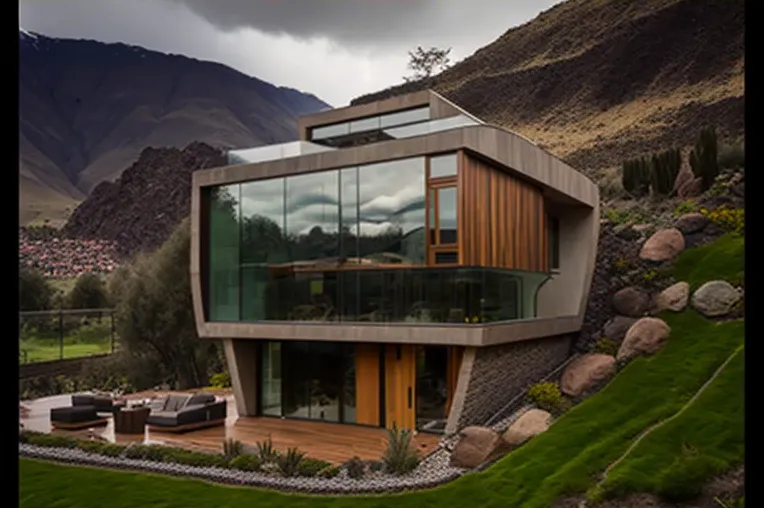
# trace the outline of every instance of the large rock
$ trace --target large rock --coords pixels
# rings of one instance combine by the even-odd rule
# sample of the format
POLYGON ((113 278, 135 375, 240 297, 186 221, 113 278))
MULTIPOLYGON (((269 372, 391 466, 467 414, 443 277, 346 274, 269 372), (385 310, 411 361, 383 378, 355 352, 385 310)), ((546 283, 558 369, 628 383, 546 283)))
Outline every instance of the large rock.
POLYGON ((604 326, 602 331, 602 335, 607 338, 616 342, 621 342, 625 336, 628 330, 638 319, 635 318, 618 315, 609 320, 604 326))
POLYGON ((737 302, 742 298, 742 294, 728 282, 720 280, 707 282, 697 289, 692 296, 691 306, 706 317, 714 317, 723 316, 729 313, 737 302))
POLYGON ((637 318, 643 316, 649 310, 650 304, 650 298, 647 293, 637 288, 631 286, 622 289, 615 293, 612 300, 612 304, 617 313, 625 316, 637 318))
POLYGON ((591 391, 610 379, 616 372, 616 359, 612 356, 604 354, 588 354, 580 357, 572 362, 565 370, 561 378, 560 385, 561 391, 566 394, 575 397, 582 395, 591 391))
POLYGON ((474 468, 486 462, 496 450, 500 444, 501 436, 490 428, 475 426, 471 426, 464 429, 460 432, 460 438, 451 455, 450 465, 454 467, 469 468, 474 468))
POLYGON ((688 304, 690 292, 690 285, 686 282, 679 282, 663 290, 657 297, 656 302, 658 312, 664 310, 668 310, 676 312, 682 311, 688 304))
POLYGON ((551 424, 552 415, 549 412, 538 409, 530 409, 519 417, 502 435, 502 439, 506 445, 513 448, 521 445, 533 437, 547 430, 551 424))
POLYGON ((677 192, 677 196, 681 199, 686 199, 698 197, 703 193, 702 180, 699 176, 698 178, 694 178, 688 181, 678 188, 677 192))
POLYGON ((666 322, 658 318, 650 317, 645 317, 637 321, 628 331, 621 345, 617 354, 617 359, 622 360, 634 357, 640 355, 649 355, 654 353, 661 349, 669 337, 670 329, 666 322))
POLYGON ((680 216, 677 221, 676 227, 683 235, 687 235, 700 232, 708 225, 710 221, 707 216, 697 212, 692 212, 680 216))
POLYGON ((645 260, 658 262, 671 260, 683 251, 685 247, 685 241, 681 231, 675 228, 670 228, 666 229, 662 229, 653 234, 644 244, 640 253, 640 258, 645 260))
POLYGON ((694 175, 689 164, 683 164, 675 179, 673 189, 673 193, 678 194, 679 190, 689 182, 695 179, 694 175))

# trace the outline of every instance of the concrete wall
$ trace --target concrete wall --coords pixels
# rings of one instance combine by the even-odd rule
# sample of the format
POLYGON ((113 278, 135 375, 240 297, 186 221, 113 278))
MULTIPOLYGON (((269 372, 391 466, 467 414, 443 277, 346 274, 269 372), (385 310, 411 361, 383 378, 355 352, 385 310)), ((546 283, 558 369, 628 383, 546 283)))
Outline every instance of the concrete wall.
POLYGON ((223 344, 228 367, 238 415, 243 416, 255 416, 257 412, 257 403, 259 368, 257 364, 257 342, 249 340, 231 339, 224 339, 223 344))
POLYGON ((567 359, 571 348, 572 338, 569 334, 552 337, 481 348, 469 348, 465 351, 453 404, 446 429, 446 433, 452 433, 466 426, 482 424, 516 396, 567 359))

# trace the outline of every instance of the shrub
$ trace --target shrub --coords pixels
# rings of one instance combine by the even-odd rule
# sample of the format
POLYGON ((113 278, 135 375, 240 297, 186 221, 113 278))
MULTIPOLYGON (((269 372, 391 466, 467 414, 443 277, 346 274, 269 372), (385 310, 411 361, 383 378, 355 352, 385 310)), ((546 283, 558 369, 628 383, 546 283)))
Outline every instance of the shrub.
POLYGON ((688 199, 677 204, 674 211, 674 216, 680 216, 685 214, 694 212, 698 209, 693 199, 688 199))
POLYGON ((702 179, 702 186, 704 191, 711 187, 719 173, 719 167, 717 157, 717 139, 716 132, 714 127, 708 127, 701 131, 697 140, 694 148, 690 154, 690 165, 695 176, 702 179))
POLYGON ((279 455, 276 460, 280 470, 285 476, 289 477, 294 476, 298 473, 301 464, 306 454, 295 447, 287 449, 286 453, 279 455))
POLYGON ((362 478, 365 472, 366 467, 364 463, 360 458, 356 456, 347 461, 343 465, 344 469, 346 469, 349 477, 354 479, 358 479, 362 478))
POLYGON ((720 169, 736 169, 744 167, 745 163, 744 144, 740 143, 741 144, 733 144, 723 145, 719 150, 717 160, 720 169))
POLYGON ((634 197, 641 197, 647 195, 649 191, 650 179, 650 169, 651 165, 649 159, 645 158, 639 158, 623 162, 622 168, 622 183, 624 190, 634 197))
POLYGON ((54 289, 42 273, 37 270, 25 267, 19 268, 19 311, 31 311, 48 310, 51 308, 51 304, 54 293, 54 289))
POLYGON ((614 272, 622 274, 627 272, 634 266, 627 258, 619 257, 615 262, 613 268, 614 272))
POLYGON ((655 195, 667 196, 671 194, 678 174, 681 166, 681 153, 679 149, 672 149, 653 155, 651 163, 650 178, 650 182, 652 190, 655 195))
POLYGON ((317 476, 319 472, 331 466, 331 464, 325 461, 317 459, 305 457, 299 464, 297 474, 300 476, 309 477, 313 477, 317 476))
POLYGON ((242 443, 240 441, 229 438, 224 441, 223 446, 223 454, 229 461, 237 456, 241 455, 243 447, 242 443))
POLYGON ((79 440, 70 437, 51 434, 32 434, 34 435, 27 435, 28 443, 33 445, 45 447, 68 448, 75 448, 78 446, 79 440))
POLYGON ((216 373, 211 376, 209 382, 210 386, 216 388, 227 388, 231 387, 230 375, 228 371, 225 371, 220 373, 216 373))
POLYGON ((223 455, 191 451, 179 449, 172 449, 165 453, 163 460, 166 462, 173 462, 184 465, 200 467, 227 467, 230 461, 223 455))
POLYGON ((611 339, 604 337, 600 337, 596 342, 594 348, 594 352, 601 354, 605 354, 609 355, 614 356, 616 355, 619 347, 617 343, 611 339))
POLYGON ((391 473, 400 475, 408 473, 414 470, 419 463, 419 458, 416 451, 412 445, 412 439, 413 435, 411 431, 407 429, 399 429, 395 424, 392 429, 387 429, 387 447, 382 459, 386 470, 391 473))
POLYGON ((732 209, 726 206, 722 206, 712 210, 709 210, 701 207, 700 212, 711 220, 715 224, 725 230, 735 232, 740 234, 744 234, 745 226, 745 213, 744 209, 732 209))
POLYGON ((340 473, 341 469, 335 466, 329 466, 318 472, 318 477, 325 478, 334 478, 340 473))
POLYGON ((126 449, 125 454, 127 458, 144 460, 163 461, 166 455, 165 447, 150 445, 136 445, 126 449))
POLYGON ((369 471, 373 472, 377 472, 385 470, 385 466, 384 462, 380 461, 368 461, 368 463, 367 463, 369 471))
POLYGON ((262 464, 260 458, 256 455, 246 454, 242 454, 234 458, 230 463, 230 467, 240 470, 245 471, 255 472, 260 470, 262 464))
POLYGON ((257 453, 262 463, 275 461, 274 460, 278 457, 278 453, 274 450, 272 441, 270 436, 268 439, 257 443, 257 453))
POLYGON ((77 278, 74 286, 66 299, 67 306, 72 309, 96 309, 108 307, 110 302, 107 294, 107 290, 101 277, 92 273, 84 273, 77 278))
POLYGON ((549 411, 555 410, 560 404, 562 396, 557 384, 553 382, 543 382, 532 385, 528 392, 528 397, 540 408, 549 411))
POLYGON ((78 448, 84 451, 101 455, 112 457, 116 457, 121 455, 125 449, 125 447, 117 444, 98 441, 81 441, 77 443, 77 448, 78 448))

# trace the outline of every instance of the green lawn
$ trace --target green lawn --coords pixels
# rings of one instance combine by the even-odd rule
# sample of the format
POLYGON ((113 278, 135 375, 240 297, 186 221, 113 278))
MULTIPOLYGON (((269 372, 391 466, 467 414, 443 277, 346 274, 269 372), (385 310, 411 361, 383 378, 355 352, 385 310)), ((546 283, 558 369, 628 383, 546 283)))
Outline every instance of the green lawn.
POLYGON ((699 494, 702 487, 710 478, 743 462, 745 450, 744 429, 744 350, 741 349, 708 388, 678 417, 651 433, 617 466, 612 470, 602 486, 602 494, 606 497, 620 497, 633 492, 650 492, 668 499, 679 501, 691 499, 699 494))
MULTIPOLYGON (((73 358, 111 352, 111 324, 107 318, 100 321, 94 319, 86 324, 70 328, 66 333, 63 339, 63 358, 73 358)), ((33 327, 21 328, 19 334, 19 362, 28 363, 61 359, 61 353, 57 330, 55 325, 49 325, 48 331, 42 331, 33 327)))
POLYGON ((678 256, 674 263, 673 272, 674 278, 678 281, 685 281, 689 283, 692 291, 696 289, 705 282, 712 280, 724 280, 735 283, 742 280, 744 271, 744 260, 745 238, 739 234, 728 233, 710 244, 687 250, 678 256))

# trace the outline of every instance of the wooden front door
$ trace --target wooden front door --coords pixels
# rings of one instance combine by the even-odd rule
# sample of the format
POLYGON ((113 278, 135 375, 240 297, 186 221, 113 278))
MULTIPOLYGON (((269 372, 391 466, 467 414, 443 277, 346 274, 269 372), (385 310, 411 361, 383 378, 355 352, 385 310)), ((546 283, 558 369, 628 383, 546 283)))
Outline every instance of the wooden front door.
POLYGON ((416 384, 416 347, 412 345, 387 345, 385 359, 385 405, 386 415, 385 422, 387 428, 391 428, 396 424, 398 428, 416 430, 415 388, 416 384))

